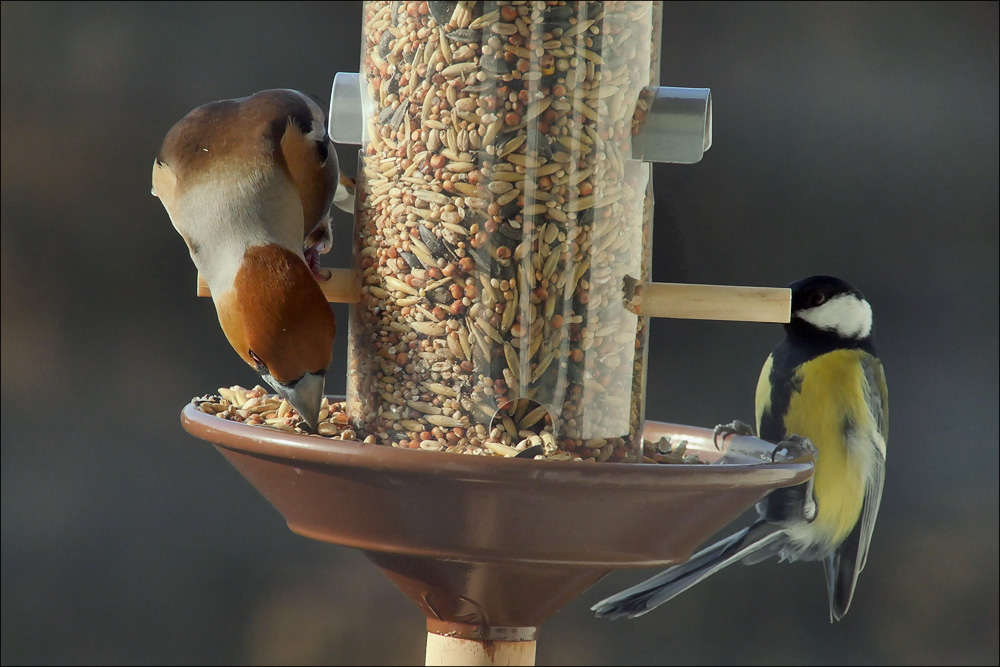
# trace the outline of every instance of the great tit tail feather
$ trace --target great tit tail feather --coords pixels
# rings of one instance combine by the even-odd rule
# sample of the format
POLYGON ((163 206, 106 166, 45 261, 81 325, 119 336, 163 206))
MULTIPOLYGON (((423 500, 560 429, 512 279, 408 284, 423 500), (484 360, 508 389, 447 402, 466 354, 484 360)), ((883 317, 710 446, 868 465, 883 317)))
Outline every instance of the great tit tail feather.
POLYGON ((595 604, 592 608, 596 616, 613 619, 638 617, 661 605, 715 573, 733 563, 744 559, 762 550, 766 552, 765 557, 778 552, 784 532, 781 527, 764 521, 758 521, 749 527, 726 538, 699 552, 686 562, 670 568, 643 582, 595 604))
POLYGON ((860 569, 859 554, 859 546, 861 535, 861 523, 859 522, 844 541, 833 553, 824 559, 830 607, 830 623, 842 620, 851 605, 860 569))

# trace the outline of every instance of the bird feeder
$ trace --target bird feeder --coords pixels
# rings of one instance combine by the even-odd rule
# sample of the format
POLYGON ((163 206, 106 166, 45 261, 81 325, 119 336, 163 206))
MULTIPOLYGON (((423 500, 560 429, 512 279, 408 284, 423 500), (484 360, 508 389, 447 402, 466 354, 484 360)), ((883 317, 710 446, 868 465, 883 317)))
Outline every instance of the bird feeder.
POLYGON ((339 144, 360 144, 352 269, 333 269, 323 288, 331 301, 351 303, 346 406, 361 443, 285 433, 224 421, 187 406, 181 418, 189 432, 213 443, 285 517, 292 530, 309 537, 362 549, 427 616, 427 664, 531 664, 540 623, 614 568, 668 566, 685 560, 699 544, 774 488, 801 483, 812 474, 811 463, 772 459, 773 445, 733 434, 716 450, 711 430, 645 421, 649 318, 664 317, 787 323, 791 298, 788 289, 650 283, 653 222, 651 162, 696 163, 711 144, 711 98, 708 89, 659 88, 661 3, 601 2, 538 3, 405 1, 364 3, 361 73, 336 75, 331 98, 329 135, 339 144), (643 439, 683 441, 706 465, 643 464, 643 439))

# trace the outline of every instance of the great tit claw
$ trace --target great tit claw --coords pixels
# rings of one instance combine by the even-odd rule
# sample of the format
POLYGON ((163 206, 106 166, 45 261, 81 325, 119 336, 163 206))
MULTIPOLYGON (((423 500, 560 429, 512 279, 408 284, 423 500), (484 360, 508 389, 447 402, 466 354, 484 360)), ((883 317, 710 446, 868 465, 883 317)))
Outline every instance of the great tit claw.
POLYGON ((716 425, 713 432, 713 443, 718 451, 723 451, 719 443, 720 438, 724 440, 728 436, 732 435, 755 436, 753 427, 739 420, 735 420, 729 423, 716 425))
POLYGON ((790 460, 810 460, 815 461, 818 451, 814 444, 807 438, 796 435, 792 435, 777 444, 772 452, 771 459, 775 463, 775 458, 779 452, 785 452, 787 456, 790 460))

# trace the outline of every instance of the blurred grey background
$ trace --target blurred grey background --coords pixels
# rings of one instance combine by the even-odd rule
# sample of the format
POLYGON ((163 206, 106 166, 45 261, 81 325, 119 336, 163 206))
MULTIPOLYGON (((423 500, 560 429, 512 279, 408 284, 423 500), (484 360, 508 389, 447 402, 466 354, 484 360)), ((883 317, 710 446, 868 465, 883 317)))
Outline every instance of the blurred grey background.
MULTIPOLYGON (((322 664, 422 664, 424 645, 423 617, 358 552, 301 538, 287 530, 280 516, 209 446, 182 431, 178 412, 193 396, 256 380, 222 337, 210 300, 195 298, 195 272, 183 243, 149 189, 151 162, 167 129, 194 106, 271 87, 293 87, 327 97, 335 71, 359 69, 360 3, 2 3, 2 663, 7 664, 322 664)), ((608 576, 542 627, 538 664, 806 663, 998 663, 998 3, 755 3, 667 4, 664 11, 662 83, 713 89, 715 144, 698 166, 656 166, 655 280, 777 286, 814 273, 838 274, 859 286, 874 304, 879 349, 889 378, 892 422, 886 491, 869 563, 846 621, 831 626, 820 564, 734 566, 639 621, 609 623, 592 618, 588 606, 653 571, 620 571, 608 576)), ((648 418, 708 426, 737 417, 750 421, 758 367, 782 333, 778 325, 657 320, 652 326, 648 418)), ((344 392, 346 309, 336 307, 341 326, 328 392, 344 392)), ((349 219, 342 218, 329 266, 348 266, 349 219)), ((670 507, 649 528, 669 530, 670 507)), ((342 163, 354 170, 353 148, 342 149, 342 163)))

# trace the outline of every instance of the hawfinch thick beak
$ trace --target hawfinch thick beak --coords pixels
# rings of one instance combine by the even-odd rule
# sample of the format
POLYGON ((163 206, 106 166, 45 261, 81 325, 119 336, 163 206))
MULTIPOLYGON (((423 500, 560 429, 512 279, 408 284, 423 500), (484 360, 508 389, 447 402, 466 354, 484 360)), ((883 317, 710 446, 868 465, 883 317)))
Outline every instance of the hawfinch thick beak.
POLYGON ((318 433, 319 416, 324 395, 325 379, 325 374, 307 373, 297 381, 290 385, 279 382, 269 374, 265 373, 260 376, 292 405, 309 427, 310 431, 314 433, 318 433))

